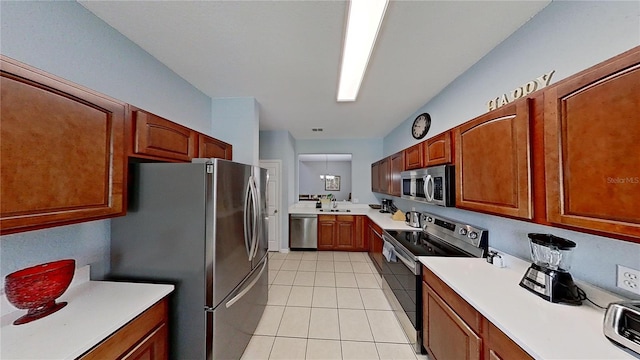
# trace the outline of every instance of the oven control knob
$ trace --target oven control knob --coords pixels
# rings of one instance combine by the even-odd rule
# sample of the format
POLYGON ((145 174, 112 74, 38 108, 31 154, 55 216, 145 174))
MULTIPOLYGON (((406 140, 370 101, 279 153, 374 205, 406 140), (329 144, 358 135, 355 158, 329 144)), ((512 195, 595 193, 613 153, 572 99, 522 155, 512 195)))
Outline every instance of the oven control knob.
POLYGON ((428 223, 429 221, 430 223, 433 222, 433 218, 429 216, 426 218, 428 223))
POLYGON ((478 235, 475 231, 473 231, 469 233, 468 236, 471 239, 475 239, 479 236, 478 235))
POLYGON ((459 230, 459 234, 464 236, 465 235, 467 234, 467 229, 465 228, 460 228, 459 230))

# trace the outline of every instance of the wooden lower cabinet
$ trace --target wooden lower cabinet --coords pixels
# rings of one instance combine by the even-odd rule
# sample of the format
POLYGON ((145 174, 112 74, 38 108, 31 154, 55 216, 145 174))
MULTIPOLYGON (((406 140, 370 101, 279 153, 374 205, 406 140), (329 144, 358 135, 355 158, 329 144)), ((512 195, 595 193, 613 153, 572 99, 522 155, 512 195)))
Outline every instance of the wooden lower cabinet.
POLYGON ((427 350, 431 359, 438 360, 458 359, 489 360, 527 360, 533 358, 484 317, 429 270, 423 266, 423 282, 422 286, 423 304, 423 345, 427 350))
POLYGON ((95 347, 80 357, 78 358, 82 360, 123 359, 135 360, 139 359, 152 360, 164 360, 168 359, 168 299, 164 298, 143 313, 121 328, 95 347))
POLYGON ((423 337, 424 345, 429 351, 430 355, 436 360, 443 359, 452 359, 481 360, 482 341, 479 335, 472 330, 426 283, 423 283, 424 319, 423 318, 424 333, 423 337))
POLYGON ((491 360, 508 360, 512 359, 517 360, 532 360, 534 359, 493 324, 487 321, 488 325, 488 340, 485 353, 485 358, 491 360))
POLYGON ((383 230, 376 224, 372 221, 368 221, 367 228, 368 246, 369 252, 374 253, 378 253, 382 254, 383 242, 382 236, 383 230))
POLYGON ((318 215, 318 250, 331 250, 354 251, 366 251, 368 247, 367 241, 364 238, 364 226, 365 216, 343 215, 318 215))

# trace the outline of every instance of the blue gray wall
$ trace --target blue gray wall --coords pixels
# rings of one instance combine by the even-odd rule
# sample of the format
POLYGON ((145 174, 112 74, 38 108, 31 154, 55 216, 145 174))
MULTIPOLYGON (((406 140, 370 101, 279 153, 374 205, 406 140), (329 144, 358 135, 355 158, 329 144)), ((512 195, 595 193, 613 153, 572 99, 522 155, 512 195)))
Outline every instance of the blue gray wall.
MULTIPOLYGON (((384 155, 390 155, 417 142, 410 137, 410 127, 416 115, 428 111, 432 117, 432 127, 428 136, 434 135, 458 125, 486 111, 486 101, 511 90, 551 70, 556 70, 551 82, 556 82, 640 44, 640 1, 618 2, 614 1, 582 2, 554 1, 515 33, 492 51, 384 138, 384 155)), ((631 293, 615 288, 616 264, 621 264, 640 270, 640 245, 612 239, 466 211, 419 204, 395 198, 396 204, 405 210, 415 207, 420 211, 428 211, 472 223, 490 230, 490 245, 518 257, 529 260, 527 232, 550 233, 573 240, 578 244, 574 254, 572 274, 578 278, 627 297, 639 297, 631 293)))
POLYGON ((287 208, 297 202, 297 196, 293 190, 295 185, 296 163, 295 159, 297 158, 295 153, 296 141, 288 131, 261 131, 259 134, 259 154, 261 160, 282 160, 282 166, 281 172, 282 180, 280 185, 282 210, 280 208, 281 220, 281 238, 280 249, 288 249, 289 230, 288 221, 289 213, 287 208))
MULTIPOLYGON (((334 140, 296 140, 296 159, 298 154, 352 154, 352 200, 364 204, 376 202, 376 199, 371 191, 371 164, 382 157, 382 139, 338 139, 334 140)), ((298 181, 296 177, 295 189, 295 197, 298 198, 298 181)), ((296 176, 298 163, 296 161, 296 176)))
POLYGON ((338 201, 349 200, 349 197, 352 192, 352 169, 350 161, 330 161, 327 163, 320 161, 310 161, 308 162, 298 161, 299 171, 299 194, 316 195, 323 195, 332 194, 338 201), (336 176, 340 176, 340 190, 325 190, 326 186, 325 181, 319 177, 321 175, 330 174, 336 176))
POLYGON ((234 97, 232 98, 215 98, 211 100, 212 114, 212 128, 216 138, 235 145, 233 148, 233 159, 234 161, 257 166, 259 161, 259 105, 255 98, 251 97, 234 97))
MULTIPOLYGON (((0 53, 66 79, 181 123, 206 134, 211 134, 211 99, 192 86, 150 55, 74 1, 37 2, 33 1, 13 2, 2 1, 0 5, 1 34, 0 53)), ((78 265, 93 264, 93 276, 98 278, 108 271, 108 262, 110 247, 110 220, 104 220, 4 236, 0 237, 0 275, 5 275, 17 269, 44 262, 64 258, 75 258, 78 265)))

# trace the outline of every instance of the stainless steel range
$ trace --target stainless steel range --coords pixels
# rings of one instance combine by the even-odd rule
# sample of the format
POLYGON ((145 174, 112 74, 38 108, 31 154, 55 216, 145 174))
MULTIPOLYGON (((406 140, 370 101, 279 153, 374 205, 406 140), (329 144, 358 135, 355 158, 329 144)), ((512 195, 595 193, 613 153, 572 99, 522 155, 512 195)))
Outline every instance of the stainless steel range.
POLYGON ((422 231, 384 231, 383 235, 384 245, 383 252, 370 252, 370 255, 383 279, 383 290, 404 330, 417 353, 424 353, 422 342, 422 312, 421 265, 418 260, 418 256, 473 257, 485 257, 488 249, 488 231, 474 226, 428 213, 422 213, 421 217, 422 231))

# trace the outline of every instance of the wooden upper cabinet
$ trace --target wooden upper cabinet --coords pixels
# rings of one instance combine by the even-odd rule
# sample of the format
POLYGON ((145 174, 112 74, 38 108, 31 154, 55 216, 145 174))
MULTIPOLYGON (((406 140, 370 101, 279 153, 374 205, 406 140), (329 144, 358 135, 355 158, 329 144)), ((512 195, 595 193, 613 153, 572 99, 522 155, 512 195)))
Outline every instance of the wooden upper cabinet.
POLYGON ((0 232, 5 234, 116 216, 123 212, 123 189, 125 164, 124 135, 125 104, 85 88, 8 58, 0 57, 1 80, 0 119, 0 232))
POLYGON ((532 208, 530 162, 529 113, 529 99, 522 99, 476 118, 454 129, 456 149, 456 206, 461 208, 509 216, 519 218, 531 219, 533 215, 532 208))
POLYGON ((381 193, 389 194, 389 192, 391 169, 391 165, 389 157, 382 159, 379 163, 379 189, 381 193))
POLYGON ((134 108, 132 112, 132 120, 134 127, 133 148, 133 152, 132 156, 150 157, 153 159, 182 161, 189 162, 193 158, 197 156, 197 145, 198 135, 195 131, 153 114, 139 109, 134 108))
POLYGON ((431 138, 423 142, 424 166, 431 166, 452 163, 452 149, 451 132, 448 131, 431 138))
POLYGON ((380 192, 380 162, 376 162, 371 164, 371 190, 374 192, 380 192))
POLYGON ((418 169, 424 167, 424 156, 423 143, 419 143, 415 145, 408 148, 404 150, 404 162, 405 160, 404 170, 418 169))
POLYGON ((402 188, 401 190, 402 185, 401 172, 404 171, 404 152, 402 151, 390 156, 390 170, 389 195, 401 197, 402 188))
POLYGON ((544 129, 547 218, 549 222, 605 233, 640 242, 640 46, 568 79, 545 91, 544 96, 544 129))
POLYGON ((203 134, 198 134, 198 158, 219 158, 228 160, 232 160, 232 145, 208 136, 203 134))

